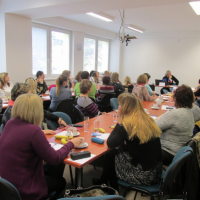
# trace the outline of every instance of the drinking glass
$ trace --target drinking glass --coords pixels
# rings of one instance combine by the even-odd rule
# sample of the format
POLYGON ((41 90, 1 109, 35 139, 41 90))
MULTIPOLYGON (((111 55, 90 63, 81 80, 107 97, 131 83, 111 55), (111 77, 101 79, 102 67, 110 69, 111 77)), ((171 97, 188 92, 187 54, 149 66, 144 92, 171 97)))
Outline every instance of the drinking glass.
POLYGON ((89 117, 85 116, 87 117, 84 117, 84 132, 89 132, 89 117))
POLYGON ((118 118, 118 110, 116 108, 113 112, 113 122, 116 122, 117 124, 118 118))
POLYGON ((94 122, 94 130, 97 134, 99 132, 100 122, 97 118, 94 122))

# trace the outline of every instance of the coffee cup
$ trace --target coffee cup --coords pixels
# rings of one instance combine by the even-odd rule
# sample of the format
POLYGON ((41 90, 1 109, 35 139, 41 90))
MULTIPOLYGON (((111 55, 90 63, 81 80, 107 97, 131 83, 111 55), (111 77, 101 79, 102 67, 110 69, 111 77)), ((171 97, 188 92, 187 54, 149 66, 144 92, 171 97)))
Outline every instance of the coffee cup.
POLYGON ((157 104, 153 104, 152 108, 153 107, 154 108, 158 108, 157 104))
POLYGON ((69 137, 73 137, 73 134, 71 130, 69 128, 67 131, 67 136, 69 137))
POLYGON ((82 138, 82 141, 79 146, 81 148, 83 148, 85 143, 85 138, 82 138))
POLYGON ((162 101, 163 100, 158 100, 160 99, 156 100, 157 107, 159 107, 161 105, 162 101))
POLYGON ((74 136, 75 136, 77 132, 77 128, 75 127, 71 127, 70 130, 72 131, 73 135, 74 136))

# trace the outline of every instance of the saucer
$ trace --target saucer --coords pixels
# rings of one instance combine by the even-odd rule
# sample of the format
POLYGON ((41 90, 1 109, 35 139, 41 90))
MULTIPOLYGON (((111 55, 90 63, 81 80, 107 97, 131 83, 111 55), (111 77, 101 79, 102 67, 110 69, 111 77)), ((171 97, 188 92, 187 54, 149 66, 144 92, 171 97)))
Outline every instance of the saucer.
POLYGON ((78 132, 77 131, 75 135, 72 136, 75 137, 80 135, 80 133, 78 132))
POLYGON ((88 143, 84 142, 84 145, 81 147, 74 147, 80 149, 88 147, 88 143))

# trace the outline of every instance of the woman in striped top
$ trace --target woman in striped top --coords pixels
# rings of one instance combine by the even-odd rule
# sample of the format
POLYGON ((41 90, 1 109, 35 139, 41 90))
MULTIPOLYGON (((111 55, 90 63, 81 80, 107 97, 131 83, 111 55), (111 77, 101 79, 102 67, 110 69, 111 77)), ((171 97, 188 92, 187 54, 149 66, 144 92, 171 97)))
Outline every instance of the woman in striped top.
POLYGON ((90 93, 92 89, 92 82, 89 80, 85 79, 81 81, 80 86, 80 90, 81 94, 79 96, 77 100, 77 104, 78 108, 82 111, 84 115, 89 117, 90 118, 94 117, 100 114, 100 110, 99 112, 98 107, 88 96, 90 93))

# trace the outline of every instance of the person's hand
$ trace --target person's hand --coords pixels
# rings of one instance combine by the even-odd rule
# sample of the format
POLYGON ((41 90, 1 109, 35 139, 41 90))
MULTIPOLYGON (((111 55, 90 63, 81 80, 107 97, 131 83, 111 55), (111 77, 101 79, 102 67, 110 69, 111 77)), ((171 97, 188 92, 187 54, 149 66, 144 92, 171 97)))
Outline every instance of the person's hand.
POLYGON ((48 130, 41 130, 43 131, 45 135, 51 135, 57 133, 55 131, 47 129, 48 130))
POLYGON ((74 139, 70 140, 74 145, 74 147, 79 147, 82 142, 83 142, 84 138, 82 137, 78 137, 76 138, 72 138, 74 139))
POLYGON ((155 101, 156 98, 157 100, 157 95, 152 95, 155 101))
POLYGON ((106 112, 102 112, 101 111, 102 115, 107 114, 106 112))
POLYGON ((58 124, 61 126, 62 125, 66 127, 67 125, 64 120, 63 121, 60 117, 58 120, 58 124))
POLYGON ((42 84, 43 84, 43 80, 44 81, 42 78, 38 78, 37 81, 38 82, 42 84))
POLYGON ((157 92, 153 91, 153 95, 156 95, 156 93, 157 92))

